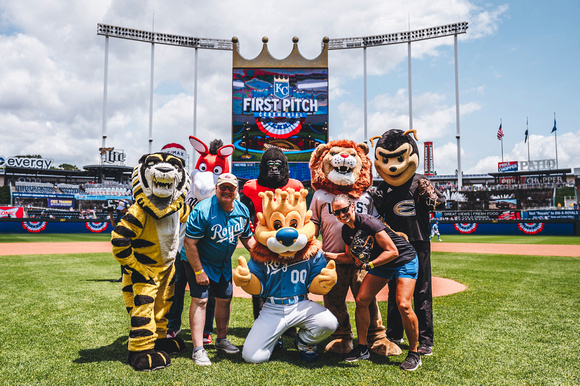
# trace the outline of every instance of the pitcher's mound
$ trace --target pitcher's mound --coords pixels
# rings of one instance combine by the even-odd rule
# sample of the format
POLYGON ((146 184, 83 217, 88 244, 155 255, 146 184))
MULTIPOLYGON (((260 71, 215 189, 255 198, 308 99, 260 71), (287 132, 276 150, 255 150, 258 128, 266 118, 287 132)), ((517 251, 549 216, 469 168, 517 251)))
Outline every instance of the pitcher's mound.
MULTIPOLYGON (((433 297, 449 295, 465 290, 467 287, 460 283, 450 279, 438 277, 432 277, 432 285, 433 297)), ((233 292, 234 297, 250 298, 252 296, 243 291, 239 286, 234 285, 233 292)), ((388 286, 385 286, 377 295, 377 301, 387 301, 388 297, 388 286)), ((310 300, 322 302, 323 298, 321 295, 308 294, 310 300)), ((346 301, 354 301, 354 297, 349 289, 346 301)))

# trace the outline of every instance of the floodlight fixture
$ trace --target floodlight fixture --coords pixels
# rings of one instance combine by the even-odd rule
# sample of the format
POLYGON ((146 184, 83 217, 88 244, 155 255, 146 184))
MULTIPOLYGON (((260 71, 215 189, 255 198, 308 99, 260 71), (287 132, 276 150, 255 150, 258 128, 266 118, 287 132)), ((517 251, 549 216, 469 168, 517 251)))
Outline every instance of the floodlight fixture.
POLYGON ((468 26, 468 22, 460 22, 441 26, 403 32, 369 36, 364 37, 338 38, 330 39, 328 45, 328 50, 348 49, 352 49, 387 45, 407 43, 424 40, 466 33, 468 26))
POLYGON ((231 40, 192 37, 177 35, 132 29, 123 27, 103 24, 97 24, 97 34, 105 36, 125 39, 157 44, 161 44, 192 48, 222 50, 231 51, 233 46, 231 40))

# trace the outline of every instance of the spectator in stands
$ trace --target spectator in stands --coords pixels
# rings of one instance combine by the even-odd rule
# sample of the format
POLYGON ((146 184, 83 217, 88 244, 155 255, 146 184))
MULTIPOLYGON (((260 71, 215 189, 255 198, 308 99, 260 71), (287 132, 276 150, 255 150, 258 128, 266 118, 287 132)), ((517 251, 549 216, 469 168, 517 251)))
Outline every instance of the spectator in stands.
MULTIPOLYGON (((116 209, 112 211, 112 207, 109 207, 109 220, 112 226, 112 229, 114 229, 118 223, 128 210, 129 204, 127 200, 120 200, 117 205, 116 209)), ((123 273, 123 267, 121 267, 121 277, 114 282, 121 282, 123 273)))

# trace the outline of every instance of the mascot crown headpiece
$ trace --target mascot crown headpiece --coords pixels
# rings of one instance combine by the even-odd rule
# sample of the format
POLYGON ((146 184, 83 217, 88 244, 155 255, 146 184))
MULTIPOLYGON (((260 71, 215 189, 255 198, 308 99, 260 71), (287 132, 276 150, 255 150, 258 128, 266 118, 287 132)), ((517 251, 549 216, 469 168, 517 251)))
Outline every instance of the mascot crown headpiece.
POLYGON ((301 213, 306 213, 306 198, 308 191, 304 189, 300 191, 295 191, 289 187, 288 191, 283 191, 277 188, 275 193, 271 191, 261 192, 258 194, 263 200, 263 213, 266 218, 273 212, 278 212, 287 213, 293 210, 295 210, 301 213))

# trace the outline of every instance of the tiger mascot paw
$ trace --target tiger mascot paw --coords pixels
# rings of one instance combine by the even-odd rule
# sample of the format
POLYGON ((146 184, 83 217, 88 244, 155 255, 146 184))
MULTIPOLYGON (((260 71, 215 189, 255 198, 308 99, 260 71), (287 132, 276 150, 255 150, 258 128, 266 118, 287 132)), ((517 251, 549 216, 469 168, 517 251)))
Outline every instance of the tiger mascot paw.
POLYGON ((171 363, 170 357, 166 352, 162 351, 150 350, 135 352, 131 351, 129 352, 128 361, 129 365, 136 371, 148 371, 162 369, 168 367, 171 363))
POLYGON ((325 346, 325 351, 333 353, 344 354, 350 353, 353 349, 353 339, 339 338, 333 340, 325 346))
POLYGON ((156 339, 154 349, 156 351, 161 351, 165 352, 170 355, 177 354, 182 351, 186 349, 185 343, 182 338, 178 337, 172 338, 166 338, 156 339))

